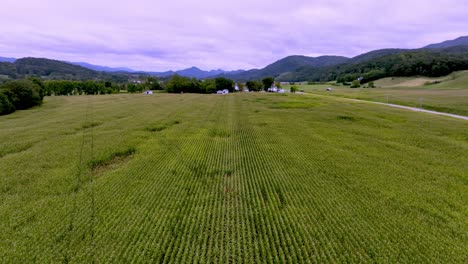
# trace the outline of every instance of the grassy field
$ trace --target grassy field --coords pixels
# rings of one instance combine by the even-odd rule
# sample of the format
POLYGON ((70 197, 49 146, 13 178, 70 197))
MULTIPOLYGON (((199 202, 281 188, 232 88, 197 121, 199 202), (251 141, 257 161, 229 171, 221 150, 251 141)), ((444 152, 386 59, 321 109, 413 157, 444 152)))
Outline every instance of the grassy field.
MULTIPOLYGON (((420 107, 425 109, 457 114, 468 116, 468 71, 455 72, 448 76, 438 78, 416 77, 403 77, 385 78, 375 82, 376 88, 371 89, 367 88, 357 88, 353 89, 344 86, 322 85, 301 85, 297 87, 306 92, 327 95, 331 95, 366 100, 420 107), (423 85, 427 82, 433 82, 438 80, 440 83, 428 85, 423 85), (332 87, 334 91, 330 92, 326 91, 326 87, 332 87)), ((285 86, 285 90, 291 87, 285 86)))
POLYGON ((374 105, 351 102, 335 97, 251 93, 226 95, 160 94, 152 96, 126 95, 45 97, 44 106, 0 117, 0 263, 96 262, 259 263, 387 262, 396 263, 468 263, 468 121, 374 105))

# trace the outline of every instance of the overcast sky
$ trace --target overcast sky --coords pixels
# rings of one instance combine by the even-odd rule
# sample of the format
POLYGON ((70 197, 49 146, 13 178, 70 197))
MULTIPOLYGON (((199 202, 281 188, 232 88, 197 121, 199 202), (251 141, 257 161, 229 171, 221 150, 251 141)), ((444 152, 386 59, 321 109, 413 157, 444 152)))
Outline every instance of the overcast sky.
POLYGON ((290 0, 284 1, 262 0, 238 0, 234 1, 212 0, 171 0, 6 0, 0 0, 0 56, 18 58, 28 56, 74 61, 82 61, 111 67, 124 66, 139 70, 175 70, 195 66, 206 70, 220 68, 226 70, 260 68, 286 56, 299 54, 311 56, 328 55, 354 56, 371 50, 383 48, 416 48, 468 34, 468 0, 431 1, 427 0, 398 0, 388 1, 360 0, 354 1, 346 0, 290 0))

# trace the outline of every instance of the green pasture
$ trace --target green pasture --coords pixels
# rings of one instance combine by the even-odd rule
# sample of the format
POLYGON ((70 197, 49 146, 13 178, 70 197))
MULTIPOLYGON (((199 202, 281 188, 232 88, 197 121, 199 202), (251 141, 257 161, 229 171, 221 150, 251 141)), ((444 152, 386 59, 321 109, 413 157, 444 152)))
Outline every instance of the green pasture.
MULTIPOLYGON (((438 78, 416 77, 403 77, 385 78, 375 82, 376 88, 349 88, 349 86, 345 86, 329 84, 309 85, 297 85, 298 89, 308 93, 313 93, 358 99, 382 102, 423 108, 425 109, 468 116, 468 71, 454 72, 448 76, 438 78), (327 87, 331 87, 334 91, 326 91, 327 87), (427 82, 436 82, 440 82, 433 84, 423 84, 427 82)), ((285 84, 284 88, 288 90, 290 86, 285 84)), ((363 87, 367 87, 366 83, 363 87)))

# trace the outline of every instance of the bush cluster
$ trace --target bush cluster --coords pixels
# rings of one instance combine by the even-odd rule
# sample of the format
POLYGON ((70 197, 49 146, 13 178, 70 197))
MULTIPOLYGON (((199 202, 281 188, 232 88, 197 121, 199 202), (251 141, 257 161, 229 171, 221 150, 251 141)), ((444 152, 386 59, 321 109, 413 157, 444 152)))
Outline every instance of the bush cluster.
POLYGON ((208 79, 201 81, 195 78, 190 78, 177 75, 174 75, 165 85, 167 92, 172 93, 214 93, 218 90, 228 89, 230 93, 234 91, 234 82, 231 80, 223 77, 219 77, 215 79, 208 79))
POLYGON ((3 115, 11 113, 17 110, 27 109, 41 104, 44 96, 44 88, 43 84, 40 80, 36 79, 26 79, 22 80, 18 80, 10 81, 4 83, 0 85, 0 115, 3 115))

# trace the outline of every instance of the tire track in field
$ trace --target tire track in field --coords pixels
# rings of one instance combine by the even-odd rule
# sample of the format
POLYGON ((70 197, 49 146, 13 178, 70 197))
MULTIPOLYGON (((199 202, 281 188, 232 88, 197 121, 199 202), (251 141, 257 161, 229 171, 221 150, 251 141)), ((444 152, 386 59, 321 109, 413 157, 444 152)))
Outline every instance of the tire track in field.
MULTIPOLYGON (((77 170, 75 178, 75 185, 73 189, 72 196, 73 194, 72 203, 72 211, 70 212, 70 216, 69 223, 64 235, 67 246, 66 244, 65 252, 62 253, 63 260, 62 261, 66 263, 70 262, 72 258, 72 251, 71 247, 73 235, 76 231, 75 231, 77 223, 76 222, 76 218, 78 207, 77 202, 77 198, 78 194, 82 188, 83 184, 83 174, 85 170, 85 160, 83 156, 86 146, 87 132, 88 130, 84 129, 82 133, 82 137, 78 158, 77 170)), ((92 112, 91 103, 89 97, 88 97, 85 115, 84 119, 84 123, 88 122, 91 110, 92 112)))
POLYGON ((343 97, 339 97, 328 95, 320 95, 307 93, 305 94, 314 96, 323 97, 332 97, 355 102, 366 103, 389 106, 396 108, 404 109, 412 111, 426 113, 434 115, 438 115, 450 117, 458 119, 467 120, 468 120, 468 116, 466 116, 436 111, 419 108, 395 104, 385 103, 368 100, 364 100, 351 98, 343 97))

